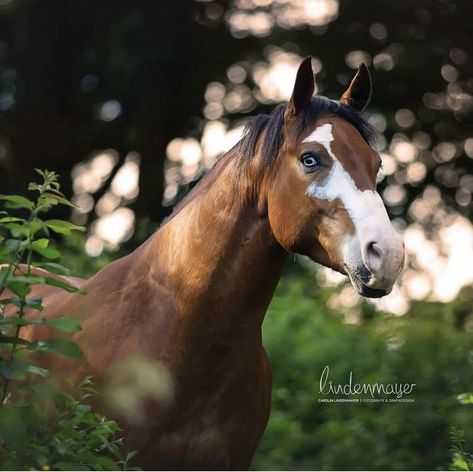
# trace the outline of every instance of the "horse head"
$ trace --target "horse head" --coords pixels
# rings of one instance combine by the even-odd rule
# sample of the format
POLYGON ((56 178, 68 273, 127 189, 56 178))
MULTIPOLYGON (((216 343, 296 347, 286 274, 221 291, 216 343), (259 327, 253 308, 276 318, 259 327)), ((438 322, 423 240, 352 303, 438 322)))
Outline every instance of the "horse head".
POLYGON ((310 57, 300 65, 291 99, 281 114, 282 128, 277 156, 267 175, 266 196, 269 221, 274 237, 286 250, 308 256, 318 263, 348 275, 355 289, 364 297, 382 297, 390 292, 404 265, 404 246, 389 219, 383 202, 376 190, 376 179, 382 161, 375 148, 372 131, 360 114, 371 97, 371 78, 365 65, 361 66, 348 88, 338 101, 313 96, 314 80, 310 57))

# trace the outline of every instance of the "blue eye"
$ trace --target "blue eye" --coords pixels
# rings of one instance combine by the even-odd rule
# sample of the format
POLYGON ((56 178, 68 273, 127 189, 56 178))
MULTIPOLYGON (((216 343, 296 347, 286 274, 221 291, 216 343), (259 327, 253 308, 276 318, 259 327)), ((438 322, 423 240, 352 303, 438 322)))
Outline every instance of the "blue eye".
POLYGON ((313 172, 320 164, 319 160, 315 154, 311 153, 304 153, 301 157, 301 162, 305 168, 306 172, 313 172))

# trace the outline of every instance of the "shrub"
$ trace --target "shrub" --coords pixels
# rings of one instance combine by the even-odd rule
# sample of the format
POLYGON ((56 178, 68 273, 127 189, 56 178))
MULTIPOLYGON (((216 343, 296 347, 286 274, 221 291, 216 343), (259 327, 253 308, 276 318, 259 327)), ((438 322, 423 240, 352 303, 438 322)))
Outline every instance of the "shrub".
POLYGON ((47 275, 39 275, 33 271, 33 267, 39 267, 60 275, 68 274, 68 270, 56 262, 62 253, 51 244, 51 234, 66 235, 84 229, 69 222, 55 219, 45 219, 44 215, 56 205, 72 205, 61 193, 57 173, 45 171, 38 171, 43 180, 41 184, 31 183, 29 189, 37 195, 33 200, 17 195, 0 195, 6 211, 0 212, 0 338, 0 466, 3 470, 20 469, 93 470, 126 469, 128 461, 133 454, 126 454, 118 437, 119 428, 115 422, 92 410, 86 401, 89 396, 98 394, 91 388, 91 379, 87 379, 79 386, 76 397, 52 387, 47 381, 49 372, 31 360, 31 355, 46 352, 77 358, 81 356, 81 351, 73 341, 60 337, 44 341, 30 341, 21 336, 24 326, 43 324, 64 332, 74 332, 80 330, 80 324, 73 318, 63 317, 49 320, 41 316, 42 296, 30 296, 32 287, 38 284, 49 285, 72 292, 80 291, 62 279, 47 275), (6 316, 7 311, 14 311, 14 315, 6 316), (32 317, 28 315, 28 311, 37 314, 32 317), (9 214, 14 209, 18 214, 9 214))

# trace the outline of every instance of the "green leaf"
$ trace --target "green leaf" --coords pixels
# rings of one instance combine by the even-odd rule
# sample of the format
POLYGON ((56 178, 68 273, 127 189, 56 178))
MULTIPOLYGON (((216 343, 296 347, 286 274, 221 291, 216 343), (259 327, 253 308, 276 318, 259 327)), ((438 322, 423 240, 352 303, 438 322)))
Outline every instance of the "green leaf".
POLYGON ((468 471, 471 469, 470 468, 464 457, 458 453, 455 453, 454 456, 453 460, 453 464, 451 465, 454 467, 449 469, 451 470, 468 471))
POLYGON ((44 280, 47 285, 55 286, 66 290, 67 291, 74 293, 74 292, 85 293, 85 292, 81 290, 81 289, 62 280, 50 277, 44 277, 44 280))
POLYGON ((104 456, 96 456, 94 462, 94 468, 100 470, 120 470, 120 468, 116 462, 112 459, 108 457, 104 456), (100 467, 100 469, 97 468, 100 467))
POLYGON ((23 241, 18 239, 7 239, 5 242, 5 247, 9 249, 11 251, 17 251, 21 249, 23 241))
POLYGON ((54 328, 58 330, 71 333, 81 331, 81 326, 78 320, 74 318, 70 317, 62 317, 60 318, 45 320, 45 324, 54 328))
POLYGON ((59 220, 48 220, 44 222, 46 227, 57 233, 65 235, 70 235, 72 231, 85 231, 84 227, 76 225, 67 221, 59 220))
POLYGON ((33 237, 43 226, 43 222, 39 219, 35 219, 34 221, 28 222, 27 227, 29 231, 30 237, 33 237))
POLYGON ((11 280, 14 280, 23 283, 31 285, 40 284, 44 284, 45 282, 45 278, 34 274, 29 274, 31 275, 18 275, 14 276, 11 280))
POLYGON ((33 343, 33 350, 39 352, 54 352, 62 354, 68 357, 77 359, 82 357, 82 352, 79 347, 76 343, 68 339, 60 338, 57 338, 46 341, 38 341, 35 343, 33 343))
POLYGON ((56 202, 61 204, 75 208, 76 208, 76 205, 75 205, 62 196, 49 192, 45 192, 44 195, 45 200, 50 201, 56 202))
POLYGON ((19 195, 0 195, 0 200, 4 200, 6 202, 5 207, 10 208, 25 208, 30 210, 33 209, 34 205, 31 201, 24 197, 19 195))
POLYGON ((49 372, 48 370, 37 366, 33 364, 29 364, 27 368, 27 372, 31 374, 38 375, 44 378, 45 378, 48 376, 49 372))
POLYGON ((57 181, 59 176, 56 172, 45 169, 43 170, 35 167, 35 171, 42 177, 43 177, 44 181, 49 183, 52 184, 56 183, 57 185, 57 181))
POLYGON ((5 223, 18 222, 22 222, 26 221, 21 218, 8 216, 6 217, 0 218, 0 224, 5 223))
POLYGON ((26 237, 28 233, 28 229, 26 228, 24 224, 21 224, 14 222, 11 223, 5 223, 4 222, 3 227, 8 229, 13 237, 16 238, 22 237, 20 236, 26 237))
POLYGON ((61 255, 61 253, 57 250, 53 248, 46 247, 46 248, 37 247, 33 247, 33 250, 42 256, 48 259, 58 259, 61 255))
POLYGON ((20 297, 26 297, 31 290, 31 288, 29 285, 14 279, 8 282, 7 287, 13 292, 20 297))
POLYGON ((35 265, 48 271, 59 275, 70 275, 70 270, 67 268, 57 263, 51 262, 42 262, 38 263, 35 263, 35 265))
POLYGON ((57 201, 51 199, 43 198, 40 204, 38 204, 37 208, 38 212, 46 212, 50 210, 52 206, 53 206, 57 205, 57 201))
POLYGON ((41 238, 34 241, 30 244, 30 247, 33 249, 46 249, 49 244, 49 240, 46 238, 41 238))
MULTIPOLYGON (((0 258, 4 258, 4 257, 13 252, 13 250, 4 246, 2 247, 0 247, 0 258)), ((2 261, 0 259, 0 262, 4 262, 2 261)))
POLYGON ((473 393, 464 393, 457 396, 458 401, 462 404, 473 404, 473 393))

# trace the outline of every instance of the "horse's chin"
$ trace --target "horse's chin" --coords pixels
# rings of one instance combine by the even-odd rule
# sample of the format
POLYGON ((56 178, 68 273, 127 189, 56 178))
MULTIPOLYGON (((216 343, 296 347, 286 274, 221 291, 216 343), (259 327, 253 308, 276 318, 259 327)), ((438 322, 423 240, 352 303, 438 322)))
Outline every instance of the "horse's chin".
POLYGON ((366 298, 380 298, 385 296, 389 294, 391 290, 387 290, 386 288, 380 288, 370 287, 368 284, 371 277, 371 273, 364 267, 360 270, 355 270, 348 268, 350 267, 345 266, 345 272, 349 277, 353 287, 360 295, 366 298))
POLYGON ((329 268, 343 275, 348 276, 354 289, 355 289, 358 294, 366 298, 380 298, 388 295, 391 291, 391 289, 381 288, 373 288, 368 285, 372 275, 370 271, 364 266, 360 268, 352 268, 345 264, 340 265, 328 263, 324 263, 324 266, 329 268))
POLYGON ((380 289, 372 288, 367 286, 362 282, 358 281, 354 282, 355 281, 351 280, 352 284, 358 293, 362 296, 366 298, 380 298, 386 296, 388 293, 388 291, 384 289, 380 289))

